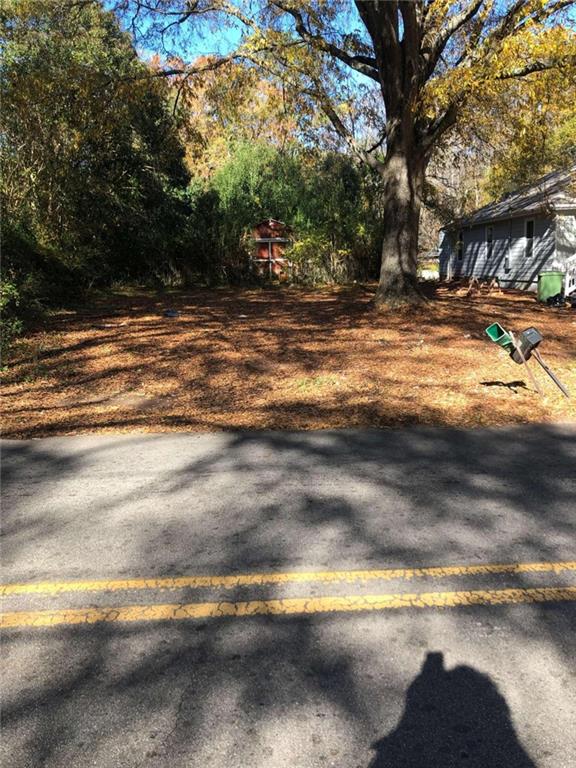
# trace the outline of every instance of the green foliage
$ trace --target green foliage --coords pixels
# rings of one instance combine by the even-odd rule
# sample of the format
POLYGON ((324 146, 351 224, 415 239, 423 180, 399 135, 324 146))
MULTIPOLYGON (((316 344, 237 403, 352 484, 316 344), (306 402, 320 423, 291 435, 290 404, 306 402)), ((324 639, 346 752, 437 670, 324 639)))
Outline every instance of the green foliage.
POLYGON ((76 299, 80 298, 82 291, 82 275, 78 269, 67 265, 55 249, 40 245, 29 231, 8 221, 3 221, 2 244, 2 278, 0 282, 0 307, 2 330, 2 359, 5 364, 11 346, 16 337, 23 331, 27 323, 41 318, 48 306, 64 302, 72 296, 76 299))
POLYGON ((303 181, 300 164, 295 154, 291 152, 282 152, 267 144, 255 143, 238 146, 229 162, 216 173, 210 185, 218 200, 218 240, 216 246, 216 259, 224 265, 228 277, 238 279, 246 275, 252 245, 249 238, 249 230, 262 219, 273 218, 291 223, 297 211, 303 181))
MULTIPOLYGON (((87 289, 132 281, 158 285, 235 282, 250 279, 251 228, 264 217, 284 220, 294 232, 295 279, 308 283, 351 280, 375 275, 381 219, 378 182, 348 157, 334 153, 319 153, 289 138, 296 117, 286 114, 286 104, 300 103, 293 94, 289 103, 283 89, 256 79, 250 70, 235 73, 251 83, 250 100, 244 103, 236 91, 225 117, 225 129, 210 135, 220 113, 207 122, 192 106, 203 104, 193 85, 174 115, 175 89, 139 58, 128 34, 122 31, 115 15, 96 3, 56 3, 51 0, 5 0, 0 10, 1 79, 3 114, 0 136, 3 274, 2 293, 2 349, 4 356, 17 334, 50 307, 80 300, 87 289), (213 145, 206 154, 220 159, 209 173, 207 161, 194 153, 189 135, 195 131, 213 145), (247 121, 258 104, 264 84, 268 91, 252 130, 268 142, 250 139, 250 130, 237 131, 233 121, 247 121), (265 129, 270 111, 272 123, 265 129)), ((209 85, 211 102, 226 105, 234 87, 222 78, 209 85)))
POLYGON ((340 282, 374 276, 378 259, 378 238, 381 221, 378 216, 379 186, 369 172, 360 169, 349 157, 333 154, 311 155, 294 145, 284 151, 263 142, 237 146, 230 159, 204 187, 195 186, 194 207, 195 229, 202 227, 196 238, 205 269, 217 279, 239 280, 248 276, 247 269, 253 245, 250 238, 250 229, 262 219, 273 218, 284 221, 293 232, 294 241, 288 257, 295 263, 294 278, 306 283, 340 282))
POLYGON ((128 36, 121 31, 114 15, 95 4, 79 4, 73 7, 49 1, 4 3, 0 26, 2 47, 3 119, 1 140, 3 175, 1 191, 5 222, 27 231, 40 250, 48 248, 70 269, 82 276, 84 284, 105 283, 120 273, 133 277, 160 271, 180 256, 181 244, 172 235, 180 229, 188 206, 182 195, 188 179, 176 125, 169 111, 165 84, 149 77, 150 71, 139 61, 128 36))
POLYGON ((379 179, 365 167, 354 162, 347 156, 328 152, 316 159, 309 167, 304 186, 305 195, 294 222, 294 227, 298 236, 291 249, 289 255, 296 265, 296 274, 300 280, 308 283, 345 282, 357 279, 364 280, 377 277, 383 217, 379 179))
POLYGON ((345 283, 353 273, 353 265, 350 249, 342 248, 335 248, 326 236, 316 233, 301 235, 291 246, 288 251, 288 257, 294 266, 294 276, 299 282, 312 285, 332 282, 345 283))
POLYGON ((18 316, 18 312, 20 303, 20 297, 17 285, 12 275, 5 273, 0 284, 0 367, 4 369, 14 339, 22 332, 23 324, 21 320, 18 316))

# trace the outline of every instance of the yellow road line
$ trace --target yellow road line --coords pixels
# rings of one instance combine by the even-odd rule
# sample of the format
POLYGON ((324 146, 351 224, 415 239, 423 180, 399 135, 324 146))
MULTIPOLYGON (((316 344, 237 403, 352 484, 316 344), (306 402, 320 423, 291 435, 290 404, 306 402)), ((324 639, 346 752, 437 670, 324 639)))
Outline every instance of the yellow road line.
POLYGON ((409 594, 387 594, 360 596, 316 597, 261 600, 242 602, 219 602, 203 603, 136 605, 128 606, 5 613, 0 617, 0 625, 3 629, 23 627, 50 627, 60 625, 89 624, 101 622, 137 622, 182 620, 263 615, 279 615, 377 611, 410 608, 446 608, 463 606, 490 605, 576 601, 576 587, 540 588, 417 593, 409 594))
POLYGON ((354 583, 381 580, 408 580, 426 577, 439 578, 488 574, 511 574, 576 571, 576 561, 500 564, 485 564, 458 566, 446 566, 399 569, 333 571, 241 574, 222 576, 190 576, 178 577, 72 581, 7 584, 0 585, 0 597, 23 594, 59 594, 65 592, 80 592, 170 589, 187 588, 230 588, 245 586, 316 582, 323 583, 354 583))

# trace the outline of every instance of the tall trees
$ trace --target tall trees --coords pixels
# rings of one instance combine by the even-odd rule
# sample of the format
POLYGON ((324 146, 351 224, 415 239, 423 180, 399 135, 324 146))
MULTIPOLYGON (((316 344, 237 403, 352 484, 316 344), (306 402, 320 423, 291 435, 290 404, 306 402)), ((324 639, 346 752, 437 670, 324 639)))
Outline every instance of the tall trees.
POLYGON ((386 221, 384 232, 378 301, 412 299, 416 294, 416 263, 419 223, 426 169, 433 151, 446 132, 457 123, 460 113, 471 98, 493 91, 502 81, 512 80, 555 67, 574 66, 576 42, 573 26, 559 15, 573 7, 573 0, 354 0, 176 0, 157 0, 153 5, 137 0, 118 0, 124 13, 152 13, 149 29, 165 37, 175 28, 182 34, 187 25, 215 24, 219 18, 231 19, 245 31, 238 48, 211 64, 219 67, 240 57, 253 62, 291 86, 301 83, 302 91, 328 117, 337 133, 350 149, 381 176, 385 191, 386 221), (372 124, 373 144, 358 139, 358 120, 349 119, 356 113, 342 94, 351 77, 354 84, 362 80, 370 84, 382 107, 382 125, 372 124))
MULTIPOLYGON (((241 62, 232 62, 224 69, 208 69, 199 77, 176 76, 171 79, 173 98, 177 103, 188 166, 193 175, 208 178, 231 159, 236 146, 253 142, 264 141, 277 148, 289 148, 302 134, 301 128, 304 122, 310 119, 304 100, 294 93, 282 88, 280 84, 269 77, 264 77, 254 66, 241 62)), ((209 66, 213 58, 201 57, 194 62, 195 67, 209 66)), ((171 65, 182 66, 182 62, 171 60, 171 65)), ((154 66, 160 69, 160 61, 154 60, 154 66)))
POLYGON ((188 179, 176 126, 167 105, 167 82, 148 78, 149 70, 139 61, 128 34, 122 32, 115 16, 96 3, 55 3, 50 0, 21 0, 1 4, 0 31, 3 53, 1 66, 3 106, 1 135, 3 223, 51 250, 90 279, 142 273, 145 263, 150 269, 173 256, 174 232, 179 219, 178 200, 173 190, 184 189, 188 179))
MULTIPOLYGON (((328 157, 331 167, 324 177, 321 162, 305 160, 318 136, 331 148, 345 149, 375 174, 377 193, 359 202, 376 201, 374 221, 385 211, 378 301, 414 299, 416 292, 416 255, 427 168, 457 124, 465 148, 467 129, 491 133, 491 121, 505 125, 507 140, 495 151, 494 191, 506 179, 519 180, 522 159, 532 147, 533 165, 544 155, 533 147, 545 139, 547 163, 569 155, 574 129, 569 83, 573 83, 576 42, 572 21, 573 0, 244 0, 115 0, 116 16, 104 10, 102 0, 5 0, 0 11, 0 32, 2 48, 3 121, 0 143, 4 221, 28 232, 43 247, 57 249, 70 263, 81 264, 86 274, 140 276, 149 271, 170 270, 187 248, 182 239, 190 229, 188 180, 181 138, 186 137, 188 166, 198 178, 212 177, 210 195, 220 195, 218 168, 228 164, 228 174, 246 171, 233 162, 232 148, 261 140, 289 151, 296 137, 304 150, 298 158, 309 191, 316 183, 316 222, 330 209, 331 229, 343 241, 352 240, 361 217, 336 214, 333 180, 346 187, 351 166, 328 157), (233 50, 197 58, 190 65, 182 61, 187 36, 206 27, 208 49, 225 22, 232 31, 233 50), (119 20, 149 47, 163 54, 150 66, 137 58, 133 36, 120 31, 119 20), (330 144, 325 130, 329 124, 336 139, 330 144), (319 183, 306 175, 313 168, 319 183)), ((251 159, 268 165, 261 148, 251 159)), ((195 184, 194 199, 210 206, 195 184)), ((192 219, 200 232, 199 211, 192 219)))
POLYGON ((522 185, 533 181, 550 171, 576 164, 576 78, 556 72, 549 71, 517 82, 495 102, 487 115, 468 124, 479 136, 483 144, 491 149, 492 161, 488 181, 488 190, 491 196, 498 197, 522 185), (494 132, 494 125, 500 126, 500 130, 494 132))

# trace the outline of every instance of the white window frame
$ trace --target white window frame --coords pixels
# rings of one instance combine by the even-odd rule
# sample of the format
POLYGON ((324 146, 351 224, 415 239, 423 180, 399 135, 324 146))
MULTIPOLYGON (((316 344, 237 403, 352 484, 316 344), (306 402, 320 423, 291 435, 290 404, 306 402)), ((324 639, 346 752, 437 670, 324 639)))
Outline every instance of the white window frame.
POLYGON ((524 225, 524 258, 532 258, 534 254, 535 227, 535 219, 526 219, 524 225), (528 226, 531 222, 532 226, 532 237, 528 239, 528 226), (530 242, 530 255, 528 252, 528 246, 530 242))

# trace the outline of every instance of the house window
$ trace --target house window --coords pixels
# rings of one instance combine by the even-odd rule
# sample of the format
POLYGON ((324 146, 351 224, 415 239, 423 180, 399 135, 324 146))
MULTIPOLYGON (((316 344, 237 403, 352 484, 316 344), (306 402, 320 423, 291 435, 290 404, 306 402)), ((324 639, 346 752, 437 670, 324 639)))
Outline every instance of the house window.
POLYGON ((456 245, 456 253, 458 262, 463 260, 464 251, 463 231, 458 232, 458 237, 456 245))
POLYGON ((525 257, 530 259, 533 255, 534 243, 534 220, 526 220, 525 225, 525 257))
POLYGON ((489 260, 493 254, 493 226, 486 226, 486 255, 489 260))

